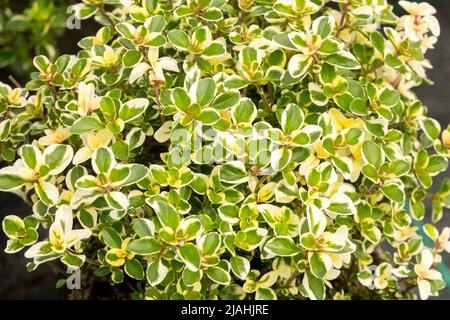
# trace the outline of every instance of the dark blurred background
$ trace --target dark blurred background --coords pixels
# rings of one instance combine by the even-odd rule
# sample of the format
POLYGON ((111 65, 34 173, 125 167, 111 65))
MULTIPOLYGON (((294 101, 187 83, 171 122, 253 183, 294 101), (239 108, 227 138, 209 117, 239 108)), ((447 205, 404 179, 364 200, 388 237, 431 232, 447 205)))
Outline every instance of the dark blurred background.
MULTIPOLYGON (((67 292, 64 288, 56 289, 55 284, 58 279, 56 272, 50 267, 46 265, 40 266, 36 271, 29 273, 25 270, 26 261, 22 253, 9 255, 3 253, 6 241, 4 234, 0 231, 0 299, 67 299, 67 292)), ((444 130, 450 121, 450 1, 442 0, 428 1, 433 4, 437 10, 437 16, 441 26, 441 35, 435 49, 428 52, 427 56, 435 68, 428 71, 429 78, 436 83, 431 86, 423 86, 416 89, 418 96, 429 109, 430 115, 439 121, 444 130)), ((64 36, 57 38, 57 49, 61 53, 74 53, 78 50, 76 44, 82 37, 94 34, 97 28, 96 23, 91 20, 82 22, 81 30, 66 30, 64 36)), ((31 209, 19 198, 11 194, 5 193, 0 193, 0 221, 5 215, 14 214, 21 216, 28 215, 31 209)), ((17 81, 23 84, 27 82, 27 75, 5 64, 0 70, 0 81, 13 85, 8 77, 13 74, 17 81)), ((443 218, 439 224, 439 231, 445 226, 450 226, 450 218, 448 210, 445 210, 443 218)), ((450 299, 450 288, 443 289, 438 299, 450 299)), ((449 174, 448 170, 445 174, 441 174, 433 186, 433 191, 439 187, 441 179, 449 174)), ((445 263, 450 267, 450 255, 444 253, 445 263)), ((6 47, 4 44, 0 43, 0 56, 6 47)), ((7 48, 9 53, 15 51, 7 48)), ((17 4, 22 2, 13 1, 17 4)), ((28 54, 33 55, 33 51, 28 54)), ((0 4, 0 12, 2 8, 0 4)))

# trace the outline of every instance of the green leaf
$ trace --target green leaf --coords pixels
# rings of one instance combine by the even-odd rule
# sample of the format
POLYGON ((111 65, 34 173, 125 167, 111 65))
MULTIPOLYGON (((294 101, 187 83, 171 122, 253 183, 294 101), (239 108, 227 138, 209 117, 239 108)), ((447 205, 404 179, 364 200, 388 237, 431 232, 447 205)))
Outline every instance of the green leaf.
POLYGON ((21 156, 26 166, 32 169, 35 169, 38 165, 39 158, 40 152, 37 148, 37 147, 30 145, 24 145, 21 149, 21 156))
POLYGON ((0 122, 0 141, 6 141, 10 133, 11 127, 11 120, 9 119, 7 119, 0 122))
POLYGON ((396 70, 402 74, 405 75, 409 73, 408 69, 403 61, 397 57, 392 53, 388 53, 385 57, 385 65, 396 70))
POLYGON ((180 218, 178 213, 174 207, 166 201, 158 199, 156 199, 149 204, 155 211, 161 224, 164 226, 172 228, 174 230, 177 228, 180 222, 180 218))
POLYGON ((157 8, 158 10, 159 2, 158 0, 157 0, 146 0, 142 1, 142 7, 148 12, 154 12, 157 8))
POLYGON ((169 41, 173 46, 182 50, 187 50, 190 46, 190 40, 188 35, 184 32, 180 30, 176 29, 168 32, 167 36, 169 41))
POLYGON ((374 48, 379 51, 379 52, 384 54, 385 44, 385 39, 379 32, 375 31, 371 33, 371 41, 374 48))
POLYGON ((335 23, 335 19, 331 16, 323 16, 314 20, 312 27, 312 30, 314 34, 319 35, 324 39, 328 37, 330 35, 334 28, 335 23))
POLYGON ((93 168, 96 173, 108 173, 115 167, 116 163, 114 156, 114 154, 110 148, 106 147, 102 147, 94 151, 92 158, 92 164, 93 168))
POLYGON ((290 149, 282 147, 272 152, 271 157, 271 167, 276 171, 281 171, 285 169, 288 165, 290 162, 292 158, 292 149, 290 149))
POLYGON ((360 142, 360 138, 362 137, 362 132, 360 129, 356 128, 348 128, 350 129, 346 129, 341 133, 344 134, 345 142, 346 144, 351 145, 355 145, 360 142), (344 133, 345 131, 345 135, 344 133))
POLYGON ((80 178, 76 181, 75 186, 80 189, 86 189, 84 190, 94 189, 98 189, 98 182, 96 177, 88 175, 87 175, 80 178))
POLYGON ((173 13, 176 18, 180 18, 186 16, 191 15, 192 13, 188 6, 182 6, 184 5, 180 6, 179 6, 175 9, 174 9, 173 13))
POLYGON ((163 167, 159 165, 152 165, 154 164, 150 165, 150 173, 151 177, 155 180, 157 184, 164 185, 168 184, 167 183, 168 174, 164 167, 163 167))
POLYGON ((38 232, 34 228, 28 227, 26 230, 25 236, 20 239, 20 243, 27 246, 33 244, 37 241, 39 236, 38 232))
POLYGON ((117 191, 111 191, 106 195, 105 199, 110 207, 113 209, 120 210, 125 210, 127 209, 129 205, 129 201, 127 197, 124 193, 117 191))
POLYGON ((311 272, 307 271, 304 275, 302 284, 311 300, 324 300, 325 298, 325 287, 324 282, 320 279, 314 276, 311 272))
POLYGON ((147 281, 151 286, 155 286, 159 284, 164 280, 168 273, 168 268, 163 264, 161 260, 154 260, 148 264, 146 272, 146 277, 147 281))
POLYGON ((112 169, 109 175, 110 183, 115 186, 117 186, 121 185, 123 181, 125 181, 128 177, 130 173, 130 171, 129 167, 125 166, 116 166, 116 167, 112 169))
POLYGON ((49 60, 46 56, 42 55, 38 55, 40 56, 36 56, 33 60, 33 64, 38 70, 42 72, 46 72, 49 65, 50 65, 50 61, 49 60))
POLYGON ((242 300, 246 297, 246 293, 245 292, 240 285, 236 284, 230 284, 230 285, 222 287, 219 292, 219 296, 221 300, 242 300))
POLYGON ((116 24, 115 28, 122 36, 128 39, 133 39, 134 37, 134 31, 135 29, 131 24, 122 22, 117 24, 116 24))
POLYGON ((184 268, 182 275, 182 278, 185 285, 190 287, 195 285, 201 281, 202 277, 203 274, 201 270, 193 271, 187 268, 184 268))
POLYGON ((230 161, 220 166, 219 171, 219 179, 225 183, 234 184, 239 184, 244 183, 248 181, 248 175, 243 162, 239 161, 230 161))
POLYGON ((171 95, 171 100, 172 102, 178 110, 184 113, 188 113, 190 105, 191 105, 191 100, 189 95, 183 88, 177 87, 172 90, 171 95))
POLYGON ((328 99, 323 90, 320 86, 312 82, 310 82, 308 86, 308 87, 310 94, 310 98, 312 102, 318 106, 324 106, 328 103, 328 99))
POLYGON ((192 217, 185 219, 181 221, 178 232, 183 236, 184 241, 187 241, 195 239, 202 230, 202 224, 201 222, 198 218, 192 217))
POLYGON ((356 213, 356 210, 353 204, 353 203, 352 199, 344 194, 337 193, 332 196, 331 195, 329 206, 328 204, 327 210, 335 214, 340 215, 352 215, 356 213))
POLYGON ((177 254, 186 265, 187 268, 192 271, 195 272, 200 268, 201 262, 201 256, 198 247, 191 243, 186 243, 186 244, 182 246, 177 249, 177 254))
POLYGON ((161 15, 154 15, 147 19, 145 23, 149 32, 151 33, 153 32, 157 33, 161 33, 164 29, 166 26, 166 22, 163 16, 161 15))
POLYGON ((206 26, 202 26, 200 27, 195 29, 192 34, 192 42, 197 49, 198 47, 198 46, 202 44, 207 43, 207 41, 211 39, 211 33, 208 27, 206 26))
POLYGON ((211 7, 210 6, 201 16, 201 18, 206 20, 209 21, 218 21, 223 19, 223 15, 220 9, 219 8, 211 7))
POLYGON ((324 55, 334 54, 338 52, 342 49, 342 45, 339 41, 329 38, 323 41, 318 51, 320 53, 324 55))
POLYGON ((211 104, 210 107, 215 109, 218 110, 227 110, 231 108, 232 108, 238 104, 240 100, 240 96, 239 92, 231 91, 227 91, 217 96, 211 104))
POLYGON ((312 61, 311 57, 301 54, 297 54, 293 56, 292 56, 290 60, 289 59, 288 68, 289 74, 294 78, 300 78, 304 76, 309 69, 310 65, 311 65, 312 61))
POLYGON ((71 75, 72 75, 77 78, 82 78, 90 69, 91 63, 90 65, 90 60, 86 58, 81 58, 76 61, 71 68, 71 75))
POLYGON ((16 239, 9 239, 8 241, 7 239, 6 247, 4 251, 5 253, 10 254, 16 253, 23 249, 26 246, 22 244, 20 240, 16 239))
POLYGON ((111 278, 114 283, 122 283, 124 278, 123 272, 120 268, 116 267, 111 267, 111 278))
POLYGON ((135 254, 144 256, 156 254, 157 253, 161 251, 162 245, 160 242, 153 238, 149 237, 145 237, 140 239, 132 240, 128 245, 127 250, 135 254))
POLYGON ((3 219, 2 226, 4 232, 8 237, 12 239, 16 239, 16 238, 24 235, 26 231, 25 229, 25 225, 22 219, 19 217, 12 215, 8 215, 3 219))
POLYGON ((240 221, 239 214, 239 207, 233 204, 224 204, 226 205, 221 205, 218 209, 219 216, 222 220, 232 224, 236 224, 240 221))
POLYGON ((141 164, 132 164, 127 166, 130 170, 130 173, 128 177, 125 182, 120 185, 124 186, 127 186, 132 185, 139 182, 147 177, 149 173, 149 169, 145 166, 141 164))
POLYGON ((198 118, 198 121, 205 125, 212 125, 219 121, 220 117, 220 113, 216 110, 212 108, 206 108, 202 110, 198 118))
POLYGON ((367 140, 368 141, 364 141, 362 148, 362 154, 366 162, 372 165, 377 168, 379 168, 384 161, 384 155, 383 151, 379 145, 373 141, 367 140))
POLYGON ((48 174, 52 175, 56 175, 60 173, 65 170, 65 168, 69 165, 72 160, 73 156, 73 150, 71 146, 67 145, 57 144, 53 144, 46 148, 43 154, 44 158, 44 163, 48 166, 49 170, 48 174))
POLYGON ((81 224, 84 228, 93 229, 95 226, 97 222, 97 214, 96 210, 91 208, 87 209, 85 208, 81 208, 79 212, 78 210, 77 217, 81 224))
POLYGON ((235 236, 234 241, 235 246, 242 249, 247 251, 251 251, 257 248, 261 243, 267 235, 268 232, 267 229, 259 228, 250 228, 243 231, 238 231, 235 236))
POLYGON ((380 94, 379 99, 380 102, 385 105, 391 107, 391 106, 395 106, 399 101, 400 100, 400 96, 398 92, 394 90, 389 90, 391 89, 384 88, 380 94))
POLYGON ((123 241, 121 237, 118 232, 114 229, 108 226, 105 226, 102 231, 102 238, 105 243, 111 248, 121 248, 122 243, 123 241))
POLYGON ((125 264, 124 269, 127 274, 134 279, 139 280, 145 279, 144 278, 144 270, 140 262, 136 259, 130 259, 132 260, 128 260, 125 264))
POLYGON ((411 167, 408 161, 396 159, 397 160, 392 161, 389 167, 389 171, 393 173, 395 176, 399 177, 404 175, 408 173, 411 167))
POLYGON ((377 137, 383 137, 386 135, 387 127, 385 124, 373 121, 365 121, 365 126, 368 132, 373 135, 377 137))
POLYGON ((46 84, 44 81, 36 79, 37 80, 32 80, 27 82, 25 88, 28 90, 32 91, 36 91, 42 87, 46 84))
POLYGON ((326 63, 322 65, 320 73, 320 78, 322 83, 332 83, 332 81, 336 79, 337 75, 336 70, 337 69, 332 66, 326 63))
POLYGON ((267 242, 265 246, 266 251, 270 252, 272 254, 279 256, 293 256, 297 255, 300 251, 300 250, 291 238, 282 236, 271 239, 267 242))
POLYGON ((350 107, 350 111, 355 114, 363 116, 368 114, 369 112, 366 102, 366 100, 362 99, 355 99, 351 102, 350 107))
POLYGON ((153 37, 145 44, 151 47, 161 47, 165 45, 166 43, 166 39, 163 35, 159 34, 155 35, 154 33, 153 37))
POLYGON ((226 53, 226 47, 221 43, 217 41, 216 42, 212 42, 203 52, 202 55, 208 57, 213 57, 220 56, 226 53))
POLYGON ((285 134, 289 134, 296 130, 300 129, 303 123, 304 115, 301 109, 295 104, 288 104, 281 116, 281 125, 283 130, 285 134))
POLYGON ((441 126, 440 126, 439 122, 434 119, 426 117, 422 117, 422 118, 419 122, 421 126, 422 129, 430 140, 434 140, 438 138, 441 130, 441 126))
POLYGON ((99 120, 96 118, 92 116, 86 116, 75 121, 72 125, 70 129, 73 134, 81 134, 81 133, 93 131, 104 128, 104 124, 99 120))
POLYGON ((0 172, 0 190, 3 191, 11 191, 19 188, 29 181, 25 179, 18 175, 10 173, 2 172, 0 172))
POLYGON ((58 199, 59 195, 59 192, 55 185, 45 181, 42 181, 38 183, 35 183, 35 190, 41 200, 47 205, 54 205, 58 199))
POLYGON ((149 100, 144 98, 137 98, 128 101, 120 108, 119 115, 120 119, 121 119, 125 122, 129 122, 135 120, 144 113, 145 110, 149 104, 149 100))
POLYGON ((241 98, 239 104, 232 109, 232 116, 234 119, 236 123, 252 123, 256 117, 257 113, 257 110, 255 105, 252 101, 251 99, 245 98, 241 98))
POLYGON ((431 155, 428 160, 428 164, 426 170, 426 172, 430 173, 431 175, 435 175, 446 170, 448 166, 448 160, 444 156, 436 155, 431 155))
POLYGON ((205 272, 209 279, 213 280, 212 281, 222 285, 227 285, 231 282, 231 278, 230 274, 223 269, 219 267, 213 267, 206 270, 205 271, 205 272))
POLYGON ((208 189, 208 179, 205 175, 199 174, 197 174, 190 184, 190 186, 196 193, 201 194, 206 194, 206 193, 208 189))
POLYGON ((230 260, 231 269, 234 274, 241 280, 245 280, 250 270, 250 263, 246 258, 239 256, 232 256, 230 260))
POLYGON ((99 103, 99 105, 106 120, 112 121, 115 120, 116 116, 116 107, 114 101, 111 97, 107 96, 103 96, 99 103))
POLYGON ((196 97, 196 102, 201 106, 205 106, 209 104, 213 99, 216 93, 216 85, 214 80, 210 78, 205 78, 207 79, 200 79, 196 84, 196 89, 195 93, 196 97))
POLYGON ((228 77, 227 78, 224 82, 224 86, 225 88, 230 90, 235 89, 239 89, 247 86, 248 84, 246 80, 241 77, 237 75, 233 75, 228 77))
POLYGON ((128 159, 130 153, 130 149, 128 144, 125 142, 121 140, 116 142, 111 146, 111 147, 115 157, 116 158, 120 160, 125 161, 128 159))
POLYGON ((203 237, 201 242, 202 254, 206 256, 212 255, 216 253, 220 248, 221 244, 221 239, 219 233, 215 232, 212 232, 207 234, 203 237))
POLYGON ((398 184, 392 183, 386 183, 388 184, 384 184, 381 188, 382 192, 391 200, 395 202, 402 203, 405 201, 405 194, 403 190, 398 184))
POLYGON ((258 288, 255 295, 255 300, 277 300, 277 298, 276 294, 273 289, 269 288, 258 288))
POLYGON ((142 58, 143 58, 141 52, 140 52, 136 50, 129 50, 123 55, 122 60, 122 61, 125 66, 125 67, 130 68, 141 62, 142 58))
POLYGON ((316 277, 321 279, 324 278, 328 270, 331 266, 331 258, 328 262, 329 265, 327 267, 327 262, 324 261, 324 258, 328 256, 325 255, 318 252, 313 252, 309 254, 309 262, 311 270, 311 271, 316 277))
POLYGON ((135 219, 133 222, 133 229, 136 234, 140 237, 142 238, 147 237, 153 237, 155 231, 155 227, 153 222, 151 220, 144 218, 138 218, 140 219, 135 219))
POLYGON ((359 69, 360 65, 356 59, 351 53, 344 51, 338 53, 330 55, 325 58, 325 62, 326 62, 334 66, 346 69, 359 69))
POLYGON ((79 268, 81 267, 85 260, 85 256, 83 255, 76 255, 69 252, 68 253, 67 251, 61 259, 62 262, 68 266, 74 268, 79 268))

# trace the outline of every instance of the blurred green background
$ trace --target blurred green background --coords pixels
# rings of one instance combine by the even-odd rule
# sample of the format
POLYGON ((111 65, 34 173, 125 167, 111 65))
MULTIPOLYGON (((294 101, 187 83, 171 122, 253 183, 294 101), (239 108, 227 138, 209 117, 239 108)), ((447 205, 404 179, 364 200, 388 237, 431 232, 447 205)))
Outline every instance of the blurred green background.
MULTIPOLYGON (((51 58, 64 53, 76 53, 78 49, 77 42, 83 37, 94 34, 99 26, 92 19, 82 21, 80 29, 70 30, 66 28, 66 20, 72 14, 66 9, 69 5, 78 2, 74 0, 0 0, 0 81, 12 85, 11 76, 22 85, 26 83, 32 70, 32 59, 35 55, 44 54, 51 58)), ((435 68, 428 71, 429 78, 436 83, 431 86, 422 86, 416 90, 418 96, 429 109, 430 115, 438 120, 444 129, 450 121, 450 0, 429 0, 437 8, 437 17, 441 25, 441 35, 435 49, 428 52, 427 56, 435 68)), ((56 275, 51 268, 45 265, 41 266, 33 273, 28 273, 25 268, 26 261, 21 254, 9 255, 0 253, 0 299, 66 299, 68 293, 63 289, 55 290, 56 275)), ((22 215, 29 212, 30 208, 14 195, 6 193, 0 193, 0 219, 6 215, 13 214, 22 215)), ((439 229, 450 225, 450 216, 447 209, 440 223, 439 229)), ((446 288, 437 299, 450 299, 450 288, 446 288)), ((2 252, 6 242, 5 236, 0 231, 0 249, 2 252)), ((450 267, 450 255, 444 255, 445 263, 450 267)), ((441 183, 437 180, 434 184, 435 190, 441 183)), ((449 173, 448 171, 441 175, 439 180, 449 173)), ((389 1, 393 3, 398 1, 389 1)))
POLYGON ((26 77, 26 73, 30 72, 32 64, 32 59, 34 55, 41 54, 47 55, 52 58, 56 56, 58 52, 57 40, 64 36, 66 25, 67 10, 65 4, 71 1, 59 0, 14 1, 6 0, 2 0, 0 7, 0 68, 6 68, 17 77, 26 77))

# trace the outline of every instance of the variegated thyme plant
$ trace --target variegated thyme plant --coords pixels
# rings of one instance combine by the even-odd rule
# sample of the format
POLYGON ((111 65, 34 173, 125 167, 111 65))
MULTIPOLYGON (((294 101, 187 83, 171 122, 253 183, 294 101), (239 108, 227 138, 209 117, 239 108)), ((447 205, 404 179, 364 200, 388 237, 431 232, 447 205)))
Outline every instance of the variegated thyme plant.
POLYGON ((35 72, 25 89, 0 86, 1 130, 1 158, 9 165, 0 170, 0 190, 13 192, 33 203, 33 213, 5 216, 2 227, 8 238, 6 253, 25 252, 30 271, 51 260, 109 280, 112 287, 125 282, 129 297, 147 299, 410 299, 435 296, 445 285, 441 273, 434 268, 441 260, 441 253, 450 251, 450 228, 439 230, 434 226, 450 203, 450 180, 445 179, 437 193, 430 194, 434 176, 446 170, 450 153, 450 128, 443 131, 411 89, 428 81, 425 70, 432 67, 424 54, 434 46, 440 31, 433 7, 426 3, 399 1, 402 12, 396 15, 387 0, 190 0, 186 1, 126 0, 86 0, 74 7, 80 19, 95 18, 102 26, 95 35, 82 39, 77 56, 64 55, 53 61, 42 55, 34 58, 35 72), (426 212, 425 201, 432 202, 432 212, 426 212), (47 230, 48 236, 39 236, 39 229, 47 230))

